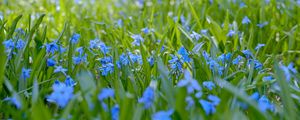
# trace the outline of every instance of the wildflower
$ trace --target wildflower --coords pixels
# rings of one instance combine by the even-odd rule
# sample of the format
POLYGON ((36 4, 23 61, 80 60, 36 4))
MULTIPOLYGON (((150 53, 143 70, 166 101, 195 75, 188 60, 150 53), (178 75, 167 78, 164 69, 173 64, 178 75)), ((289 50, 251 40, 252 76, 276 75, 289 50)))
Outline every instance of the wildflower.
POLYGON ((107 46, 103 43, 100 43, 99 45, 100 49, 104 55, 108 54, 111 48, 107 46))
POLYGON ((76 53, 77 52, 80 54, 78 55, 82 55, 84 51, 83 47, 80 47, 76 49, 76 53))
POLYGON ((30 75, 31 69, 27 69, 23 68, 22 69, 21 79, 25 80, 26 79, 30 77, 30 75))
POLYGON ((100 61, 101 64, 105 64, 112 63, 112 57, 103 57, 105 58, 101 58, 100 61))
POLYGON ((294 63, 290 63, 288 66, 280 65, 280 67, 283 71, 286 77, 286 80, 289 81, 290 81, 290 80, 292 76, 291 71, 293 73, 297 73, 297 70, 293 67, 294 63))
POLYGON ((15 105, 17 109, 18 109, 22 108, 22 104, 19 97, 17 93, 14 93, 12 96, 12 97, 5 98, 4 101, 8 101, 15 105))
POLYGON ((246 16, 245 16, 242 21, 242 24, 249 24, 251 22, 249 18, 246 16))
POLYGON ((265 46, 265 44, 258 44, 255 48, 255 50, 259 50, 260 48, 265 46))
POLYGON ((71 86, 66 85, 66 84, 61 82, 57 80, 56 80, 52 86, 53 90, 53 92, 47 97, 47 101, 56 103, 57 104, 61 107, 62 107, 62 108, 66 106, 71 99, 72 99, 73 95, 74 88, 71 86))
POLYGON ((49 53, 51 52, 53 54, 60 49, 59 48, 59 47, 56 43, 56 41, 54 41, 48 44, 46 44, 46 52, 49 53))
POLYGON ((210 90, 213 90, 211 89, 215 88, 215 84, 211 81, 205 81, 204 83, 203 81, 203 86, 210 90))
POLYGON ((112 120, 118 120, 119 118, 119 114, 120 110, 119 105, 116 104, 116 106, 115 104, 111 110, 111 112, 112 120))
POLYGON ((71 43, 73 44, 77 44, 80 37, 80 35, 76 33, 75 34, 74 33, 70 39, 71 43))
POLYGON ((231 37, 237 33, 233 30, 230 30, 227 35, 229 37, 231 37))
POLYGON ((230 54, 232 53, 226 53, 228 54, 223 54, 218 57, 218 60, 222 62, 223 63, 225 63, 225 61, 229 61, 232 55, 230 54))
POLYGON ((66 50, 67 49, 62 46, 60 46, 58 51, 59 51, 60 54, 64 53, 66 50))
POLYGON ((139 103, 143 103, 144 104, 144 108, 147 109, 151 107, 155 99, 155 93, 153 88, 149 87, 147 87, 143 94, 144 95, 140 98, 138 100, 139 103))
POLYGON ((152 115, 152 120, 172 120, 170 116, 173 114, 174 110, 172 109, 171 109, 167 111, 161 111, 157 112, 152 115))
POLYGON ((86 62, 87 60, 87 55, 86 54, 83 56, 73 57, 74 64, 77 64, 75 65, 82 63, 82 62, 86 62))
POLYGON ((61 72, 64 73, 68 70, 66 69, 61 66, 56 66, 54 72, 55 73, 61 72))
POLYGON ((197 80, 193 79, 190 72, 187 70, 185 70, 184 73, 184 79, 180 80, 177 84, 178 87, 185 87, 187 88, 187 92, 190 94, 191 93, 195 91, 193 90, 199 91, 201 90, 201 86, 199 85, 197 80))
POLYGON ((263 66, 262 63, 261 64, 258 60, 254 60, 250 59, 249 61, 248 59, 248 65, 251 65, 252 61, 254 64, 254 68, 255 70, 259 70, 262 69, 263 66))
POLYGON ((208 100, 212 101, 212 104, 216 106, 219 105, 220 101, 221 101, 218 97, 213 95, 209 95, 208 98, 208 100))
POLYGON ((242 59, 242 56, 238 55, 240 56, 238 56, 234 59, 233 60, 232 62, 234 65, 239 64, 242 59))
POLYGON ((264 78, 263 76, 263 81, 270 81, 274 79, 272 76, 265 76, 264 78))
POLYGON ((72 87, 76 85, 78 83, 76 82, 69 76, 68 75, 65 81, 65 85, 67 86, 71 86, 72 87))
POLYGON ((264 94, 258 101, 258 105, 260 110, 263 112, 268 111, 266 110, 274 111, 275 109, 274 105, 271 103, 270 102, 266 96, 264 94))
POLYGON ((95 40, 90 40, 90 41, 89 44, 90 42, 90 47, 91 49, 95 49, 99 47, 99 39, 93 39, 95 40))
POLYGON ((47 66, 50 67, 55 66, 56 65, 56 61, 51 58, 47 59, 47 66))
POLYGON ((208 53, 204 51, 203 52, 202 54, 206 61, 206 62, 210 61, 210 58, 208 53))
POLYGON ((268 25, 268 22, 264 22, 256 25, 260 28, 262 28, 267 25, 268 25))
POLYGON ((20 49, 24 48, 25 44, 25 42, 21 39, 19 39, 16 44, 16 48, 20 50, 20 49))
POLYGON ((106 64, 102 64, 102 67, 100 69, 102 72, 102 76, 106 76, 109 74, 107 73, 112 73, 114 69, 114 65, 112 63, 108 63, 106 64))
POLYGON ((253 57, 253 55, 251 51, 249 50, 243 50, 242 52, 246 57, 248 59, 251 57, 253 57))
POLYGON ((184 62, 190 62, 191 60, 189 57, 187 50, 183 47, 182 47, 178 50, 178 54, 182 56, 180 57, 182 57, 184 62))
POLYGON ((190 33, 190 36, 191 38, 196 40, 197 42, 201 37, 202 39, 202 36, 194 31, 193 30, 191 35, 190 33))
POLYGON ((130 37, 134 39, 134 41, 132 43, 133 45, 140 46, 140 44, 144 42, 144 40, 142 36, 140 35, 133 35, 130 37))
POLYGON ((204 110, 206 114, 207 115, 212 114, 216 112, 216 108, 215 108, 214 104, 208 101, 202 99, 200 100, 199 101, 204 110))
POLYGON ((168 61, 171 65, 170 66, 172 70, 177 71, 182 71, 183 63, 183 61, 176 56, 175 55, 171 55, 172 57, 172 59, 168 61))
POLYGON ((131 61, 134 63, 142 64, 143 63, 142 58, 142 56, 141 55, 133 54, 130 52, 128 54, 131 61))
POLYGON ((151 57, 148 57, 147 60, 149 62, 150 66, 153 66, 154 64, 154 59, 151 55, 151 57))
POLYGON ((203 29, 202 31, 201 29, 201 33, 204 35, 208 35, 208 30, 207 29, 203 29))
POLYGON ((14 49, 14 41, 13 43, 12 39, 10 39, 3 42, 4 47, 5 45, 6 51, 7 52, 9 52, 9 50, 14 49))
POLYGON ((144 28, 140 30, 145 34, 151 33, 149 32, 151 31, 147 28, 144 28))
POLYGON ((129 62, 128 56, 123 53, 123 54, 120 55, 119 60, 121 64, 122 65, 126 66, 127 64, 128 66, 129 62))
POLYGON ((98 100, 102 101, 109 98, 113 98, 115 95, 114 89, 110 88, 103 88, 99 94, 98 95, 98 100))
POLYGON ((185 99, 185 100, 187 104, 186 109, 189 109, 195 105, 195 103, 192 97, 191 96, 187 96, 185 99))

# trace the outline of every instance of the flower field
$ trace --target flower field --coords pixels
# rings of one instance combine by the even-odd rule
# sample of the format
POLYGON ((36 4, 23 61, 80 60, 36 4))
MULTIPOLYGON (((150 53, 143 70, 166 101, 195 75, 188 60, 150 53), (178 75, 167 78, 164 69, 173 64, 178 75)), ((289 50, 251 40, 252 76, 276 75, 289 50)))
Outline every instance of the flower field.
POLYGON ((67 120, 71 119, 88 120, 204 120, 208 119, 243 120, 251 119, 255 120, 276 119, 295 120, 300 119, 300 54, 300 0, 1 0, 0 8, 0 119, 22 119, 39 120, 58 119, 67 120))

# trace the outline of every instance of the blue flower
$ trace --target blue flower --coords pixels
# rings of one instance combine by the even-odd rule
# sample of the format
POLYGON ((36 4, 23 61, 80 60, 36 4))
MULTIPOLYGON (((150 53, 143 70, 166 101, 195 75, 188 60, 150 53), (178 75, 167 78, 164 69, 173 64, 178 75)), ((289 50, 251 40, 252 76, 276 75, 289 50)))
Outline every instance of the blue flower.
POLYGON ((98 39, 93 39, 95 40, 90 40, 89 45, 90 43, 90 48, 93 49, 95 49, 99 47, 99 44, 100 40, 98 39))
POLYGON ((219 105, 220 101, 221 101, 218 97, 213 95, 209 95, 208 97, 208 101, 209 99, 212 103, 212 104, 216 106, 219 105))
POLYGON ((21 109, 22 108, 22 104, 19 97, 17 93, 14 93, 12 96, 12 97, 5 98, 4 101, 8 101, 15 105, 17 109, 21 109))
POLYGON ((170 116, 173 114, 174 110, 172 109, 171 109, 167 111, 161 111, 157 112, 152 115, 152 120, 172 120, 170 116))
POLYGON ((54 72, 55 73, 61 72, 64 73, 68 70, 66 69, 61 66, 56 66, 54 72))
POLYGON ((76 85, 78 83, 76 82, 69 76, 68 75, 65 81, 65 85, 67 86, 71 86, 72 87, 76 85))
POLYGON ((265 76, 264 78, 263 76, 263 81, 270 81, 274 79, 272 76, 265 76))
POLYGON ((137 63, 141 65, 143 63, 142 58, 142 56, 141 55, 133 54, 130 52, 128 52, 129 57, 130 59, 133 63, 137 63))
POLYGON ((56 41, 54 41, 48 44, 46 44, 46 52, 49 53, 51 52, 53 54, 60 49, 59 48, 59 47, 56 43, 56 41))
POLYGON ((259 70, 263 68, 262 62, 261 64, 258 60, 249 59, 251 60, 248 60, 248 65, 251 65, 252 61, 254 65, 254 69, 256 70, 259 70))
POLYGON ((74 33, 70 39, 71 43, 73 44, 77 44, 80 37, 80 35, 76 33, 74 33))
POLYGON ((113 98, 115 95, 114 89, 110 88, 103 88, 99 94, 98 95, 98 100, 102 101, 109 98, 113 98))
POLYGON ((267 110, 274 111, 275 109, 274 105, 271 103, 265 95, 264 95, 258 100, 258 104, 259 108, 262 112, 266 112, 267 110))
POLYGON ((178 54, 182 56, 180 57, 182 57, 184 62, 190 62, 191 60, 189 57, 189 55, 187 51, 184 47, 182 47, 178 50, 178 54))
POLYGON ((215 84, 211 81, 205 81, 204 83, 203 81, 203 86, 210 90, 213 90, 211 89, 215 88, 215 84))
POLYGON ((253 93, 250 97, 250 99, 257 101, 258 101, 258 100, 260 96, 258 92, 253 93))
POLYGON ((113 63, 112 62, 112 57, 108 56, 106 57, 104 57, 100 59, 100 63, 103 64, 113 63))
POLYGON ((51 58, 47 59, 47 66, 50 67, 55 66, 56 65, 56 61, 51 58))
POLYGON ((211 58, 210 57, 208 53, 204 51, 202 53, 203 56, 206 61, 206 62, 210 61, 211 58))
POLYGON ((120 110, 119 105, 115 104, 117 105, 113 105, 115 106, 111 109, 111 112, 112 120, 118 120, 119 118, 119 114, 120 110))
POLYGON ((112 63, 108 63, 106 64, 102 64, 102 68, 101 66, 100 71, 102 71, 102 76, 107 76, 108 74, 113 72, 114 70, 114 65, 112 63))
POLYGON ((84 48, 82 47, 80 47, 76 49, 76 53, 77 52, 80 54, 78 55, 82 55, 84 51, 84 48))
POLYGON ((242 21, 242 24, 247 24, 251 23, 250 19, 246 16, 245 16, 242 21))
POLYGON ((99 45, 100 49, 104 55, 108 54, 109 53, 111 48, 107 46, 103 43, 100 43, 99 45))
POLYGON ((151 55, 151 57, 148 57, 147 60, 149 62, 150 66, 153 66, 154 64, 154 59, 151 55))
POLYGON ((72 99, 73 95, 74 88, 71 86, 66 85, 66 84, 61 82, 57 80, 56 80, 52 86, 53 90, 53 92, 47 97, 47 101, 56 103, 57 104, 61 107, 62 107, 62 108, 66 106, 71 99, 72 99))
POLYGON ((134 39, 134 41, 132 43, 133 45, 140 46, 140 44, 144 42, 144 40, 142 36, 140 35, 133 35, 130 37, 134 39))
POLYGON ((267 25, 268 25, 268 22, 264 22, 256 25, 260 28, 262 28, 267 25))
POLYGON ((255 48, 255 50, 259 50, 260 48, 265 46, 265 44, 258 44, 255 48))
POLYGON ((153 88, 149 87, 147 87, 143 94, 144 95, 140 98, 138 100, 139 103, 143 103, 144 104, 144 108, 147 109, 151 107, 155 99, 155 92, 153 88))
POLYGON ((297 73, 296 67, 295 69, 294 67, 294 63, 290 63, 287 68, 293 73, 297 73))
POLYGON ((123 53, 124 54, 121 54, 119 58, 120 64, 126 66, 127 64, 128 66, 130 62, 127 55, 123 53))
POLYGON ((31 69, 27 69, 23 68, 22 69, 21 79, 25 80, 30 77, 30 75, 31 69))
POLYGON ((140 30, 145 34, 151 33, 149 32, 151 31, 147 28, 144 28, 140 30))
POLYGON ((19 39, 16 44, 16 48, 20 50, 20 49, 24 48, 25 44, 25 42, 21 39, 19 39))
POLYGON ((185 100, 187 104, 186 108, 187 110, 191 108, 195 105, 195 103, 192 97, 191 96, 187 96, 185 99, 185 100))
POLYGON ((204 35, 208 35, 208 30, 207 29, 203 29, 202 31, 201 29, 201 33, 204 35))
POLYGON ((87 60, 87 55, 85 54, 86 55, 75 57, 73 57, 74 64, 77 64, 75 65, 82 63, 82 62, 86 62, 87 60))
POLYGON ((170 65, 170 66, 173 71, 180 71, 181 72, 183 68, 182 69, 183 65, 183 61, 176 56, 175 55, 171 55, 172 57, 172 59, 167 62, 172 65, 170 65))
POLYGON ((293 67, 294 63, 290 63, 288 66, 280 65, 280 67, 283 71, 286 77, 286 80, 289 81, 290 81, 290 80, 292 76, 291 71, 293 73, 297 73, 297 70, 293 67))
POLYGON ((197 42, 201 37, 202 39, 202 36, 194 31, 193 30, 191 35, 190 33, 190 36, 191 38, 196 40, 197 42))
POLYGON ((200 91, 201 90, 201 86, 199 85, 197 80, 193 79, 190 72, 187 70, 185 70, 184 73, 184 79, 180 80, 177 84, 178 87, 186 87, 187 89, 188 94, 190 94, 196 90, 196 91, 200 91))
POLYGON ((225 61, 229 61, 230 60, 232 55, 230 54, 232 53, 226 53, 228 54, 223 54, 218 57, 218 60, 222 62, 223 63, 225 63, 225 61))
POLYGON ((5 45, 6 51, 7 52, 9 52, 9 50, 14 49, 14 43, 12 39, 10 39, 3 42, 4 47, 5 45))
POLYGON ((231 37, 237 33, 233 30, 230 30, 227 34, 228 37, 231 37))
POLYGON ((248 59, 251 57, 253 57, 253 55, 251 51, 249 50, 243 50, 242 52, 246 57, 248 59))
POLYGON ((235 65, 239 64, 242 59, 242 56, 238 55, 240 56, 238 56, 234 59, 233 59, 232 63, 235 65))
POLYGON ((202 99, 200 100, 199 101, 206 114, 207 115, 208 115, 212 114, 216 112, 216 109, 214 104, 208 101, 202 99))

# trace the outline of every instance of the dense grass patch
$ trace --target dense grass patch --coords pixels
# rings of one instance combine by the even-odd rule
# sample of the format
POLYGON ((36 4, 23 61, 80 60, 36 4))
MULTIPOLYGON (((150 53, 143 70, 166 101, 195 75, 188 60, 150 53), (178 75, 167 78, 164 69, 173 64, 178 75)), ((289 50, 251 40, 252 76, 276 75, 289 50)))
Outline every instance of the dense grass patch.
POLYGON ((215 119, 286 119, 290 120, 299 119, 300 98, 299 79, 300 29, 298 28, 300 20, 300 0, 294 0, 130 0, 2 0, 0 4, 0 52, 1 56, 0 63, 0 119, 114 119, 129 120, 152 119, 156 120, 215 119))

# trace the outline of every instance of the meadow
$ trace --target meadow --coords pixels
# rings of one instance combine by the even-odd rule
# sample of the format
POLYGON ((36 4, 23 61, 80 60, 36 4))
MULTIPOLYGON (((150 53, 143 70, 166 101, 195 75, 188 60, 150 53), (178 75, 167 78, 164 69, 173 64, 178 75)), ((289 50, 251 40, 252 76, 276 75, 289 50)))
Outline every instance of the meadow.
POLYGON ((255 120, 276 119, 295 120, 300 119, 300 90, 299 86, 300 48, 300 0, 295 0, 0 0, 0 119, 14 119, 47 120, 51 119, 110 120, 198 120, 207 119, 244 120, 251 119, 255 120))

